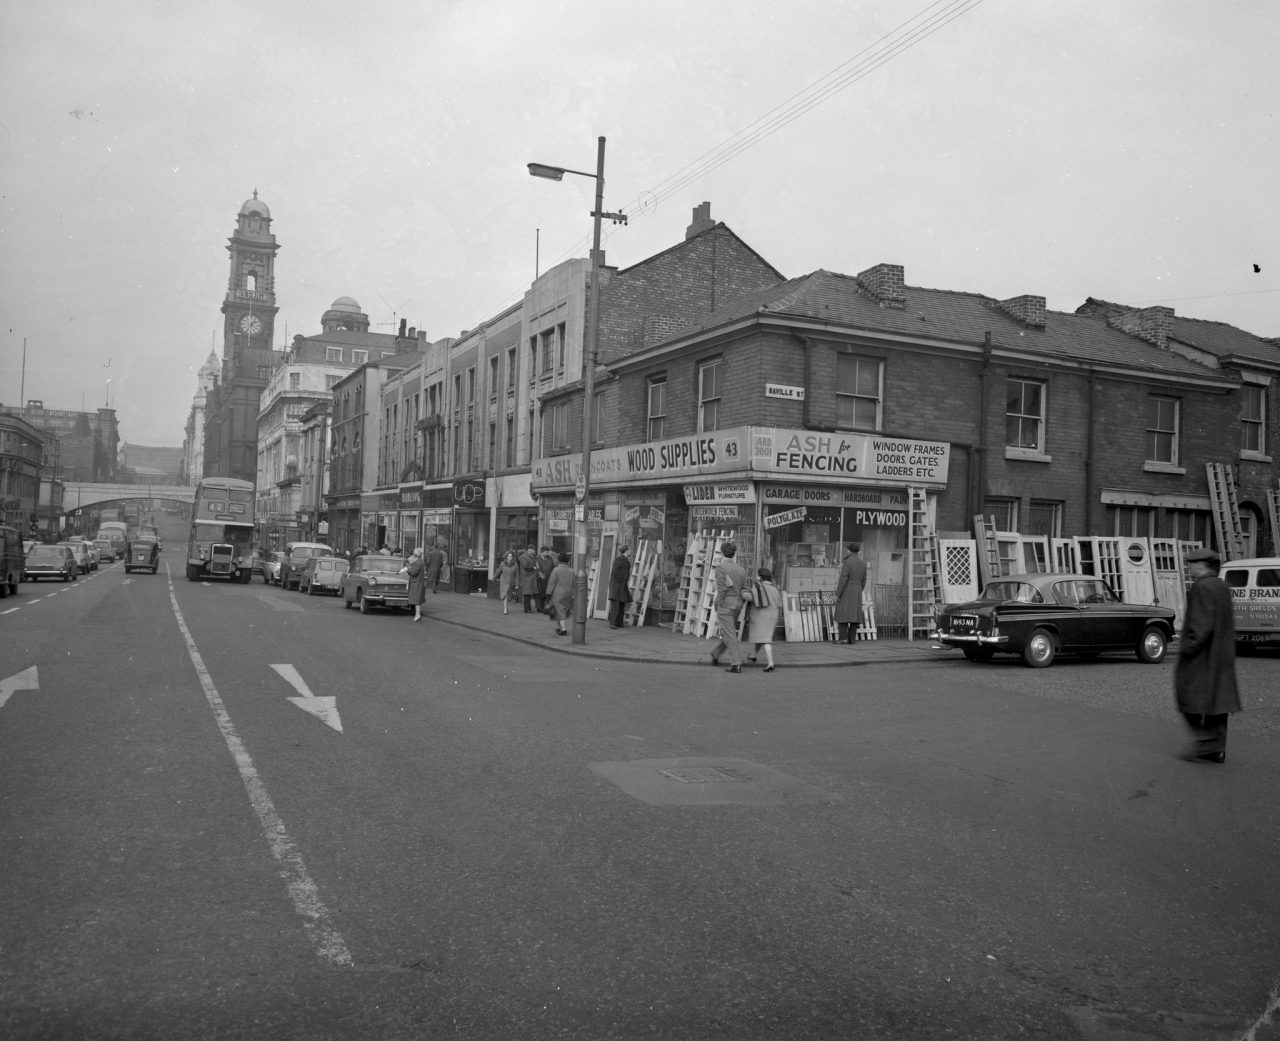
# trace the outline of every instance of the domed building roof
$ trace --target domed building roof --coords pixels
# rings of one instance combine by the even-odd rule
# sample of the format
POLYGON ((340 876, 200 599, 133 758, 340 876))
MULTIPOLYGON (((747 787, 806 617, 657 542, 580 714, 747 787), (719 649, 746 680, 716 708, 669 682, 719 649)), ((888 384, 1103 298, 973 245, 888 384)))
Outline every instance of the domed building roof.
POLYGON ((270 212, 268 206, 258 198, 257 190, 255 189, 252 198, 244 202, 239 211, 239 215, 246 215, 252 213, 256 213, 265 218, 270 219, 270 212))
POLYGON ((360 304, 355 299, 348 296, 341 296, 335 299, 331 305, 330 310, 351 312, 354 313, 362 313, 362 309, 360 304))

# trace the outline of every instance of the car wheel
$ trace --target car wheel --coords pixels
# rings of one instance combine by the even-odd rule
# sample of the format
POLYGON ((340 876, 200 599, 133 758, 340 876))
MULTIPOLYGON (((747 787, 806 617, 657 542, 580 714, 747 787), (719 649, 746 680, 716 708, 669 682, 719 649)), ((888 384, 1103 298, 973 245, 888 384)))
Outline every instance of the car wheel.
POLYGON ((979 647, 971 647, 965 646, 962 650, 967 660, 971 662, 982 663, 987 663, 992 660, 994 653, 991 649, 979 647))
POLYGON ((1164 659, 1167 648, 1167 639, 1163 631, 1158 627, 1153 625, 1146 628, 1136 649, 1136 654, 1139 661, 1148 664, 1155 664, 1160 662, 1164 659))
POLYGON ((1056 655, 1056 648, 1053 636, 1047 629, 1037 628, 1031 632, 1024 647, 1023 656, 1026 664, 1034 668, 1041 668, 1049 666, 1053 661, 1056 655))
POLYGON ((369 613, 370 609, 367 601, 363 594, 363 591, 357 591, 357 600, 361 614, 366 615, 369 613))

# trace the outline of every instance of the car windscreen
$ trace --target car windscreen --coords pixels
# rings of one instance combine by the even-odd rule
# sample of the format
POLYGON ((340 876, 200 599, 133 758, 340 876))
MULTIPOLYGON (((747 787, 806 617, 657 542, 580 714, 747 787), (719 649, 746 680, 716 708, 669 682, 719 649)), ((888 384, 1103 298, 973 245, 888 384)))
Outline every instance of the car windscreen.
POLYGON ((404 565, 402 559, 390 557, 371 557, 364 560, 363 568, 366 572, 385 573, 397 573, 404 565))
POLYGON ((35 561, 60 561, 65 559, 64 555, 55 548, 47 546, 36 546, 28 553, 27 558, 28 562, 35 561))

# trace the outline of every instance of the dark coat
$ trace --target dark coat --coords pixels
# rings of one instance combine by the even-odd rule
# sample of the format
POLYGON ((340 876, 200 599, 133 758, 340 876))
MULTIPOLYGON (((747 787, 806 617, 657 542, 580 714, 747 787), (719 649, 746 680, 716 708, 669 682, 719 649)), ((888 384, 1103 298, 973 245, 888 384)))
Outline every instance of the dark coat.
POLYGON ((627 556, 620 554, 614 560, 610 575, 608 599, 625 603, 630 602, 632 598, 628 585, 632 565, 627 556))
POLYGON ((518 556, 517 561, 520 571, 519 578, 520 596, 534 596, 539 594, 539 574, 537 557, 533 550, 527 550, 518 556))
POLYGON ((1241 708, 1234 667, 1235 641, 1230 588, 1218 577, 1210 574, 1198 578, 1189 591, 1175 674, 1175 695, 1178 710, 1185 713, 1214 715, 1239 712, 1241 708))
POLYGON ((836 590, 837 602, 835 606, 834 619, 837 623, 862 624, 862 603, 867 571, 866 564, 857 554, 850 551, 846 553, 839 575, 836 590))
POLYGON ((426 566, 424 578, 424 584, 431 587, 434 591, 439 581, 445 558, 444 552, 435 546, 425 554, 425 562, 426 566))
POLYGON ((574 572, 568 564, 557 564, 549 576, 546 593, 555 618, 559 620, 565 620, 569 618, 572 609, 573 597, 574 572))

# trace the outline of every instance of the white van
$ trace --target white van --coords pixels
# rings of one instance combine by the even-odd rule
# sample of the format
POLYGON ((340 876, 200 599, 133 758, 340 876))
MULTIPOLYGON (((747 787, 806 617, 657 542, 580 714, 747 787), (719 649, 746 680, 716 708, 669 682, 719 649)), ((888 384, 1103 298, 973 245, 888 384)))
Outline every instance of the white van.
POLYGON ((1230 587, 1233 599, 1233 617, 1238 650, 1249 650, 1259 647, 1280 648, 1280 557, 1243 559, 1226 562, 1220 570, 1220 577, 1230 587))

